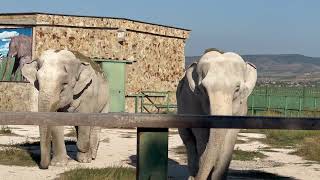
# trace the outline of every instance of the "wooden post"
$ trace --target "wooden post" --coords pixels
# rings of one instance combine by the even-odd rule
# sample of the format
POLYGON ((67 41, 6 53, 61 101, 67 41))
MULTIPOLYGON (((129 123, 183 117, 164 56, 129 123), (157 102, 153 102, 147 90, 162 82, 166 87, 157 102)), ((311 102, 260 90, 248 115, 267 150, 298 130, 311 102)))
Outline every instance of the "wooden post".
POLYGON ((168 128, 138 128, 137 131, 137 175, 136 180, 167 180, 168 162, 168 128))

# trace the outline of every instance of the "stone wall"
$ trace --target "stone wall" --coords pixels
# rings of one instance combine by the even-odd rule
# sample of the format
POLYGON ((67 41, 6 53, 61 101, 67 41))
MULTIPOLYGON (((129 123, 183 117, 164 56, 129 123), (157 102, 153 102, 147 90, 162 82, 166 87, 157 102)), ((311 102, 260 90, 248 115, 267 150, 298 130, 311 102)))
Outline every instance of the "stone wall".
MULTIPOLYGON (((24 21, 33 25, 33 58, 37 58, 42 51, 51 48, 76 50, 91 58, 134 61, 133 64, 127 65, 126 77, 126 95, 135 94, 143 91, 175 91, 178 81, 183 74, 184 66, 184 50, 185 42, 189 35, 189 30, 125 19, 117 18, 85 17, 43 14, 30 14, 25 16, 21 15, 16 17, 15 21, 24 21), (119 43, 117 37, 117 31, 120 27, 126 29, 125 40, 123 43, 119 43)), ((134 103, 133 99, 127 99, 126 110, 132 112, 134 103)), ((0 22, 5 19, 15 18, 0 15, 0 22)))
POLYGON ((23 112, 36 111, 37 104, 37 100, 34 87, 30 84, 28 83, 6 82, 0 82, 0 112, 12 111, 15 112, 23 112))

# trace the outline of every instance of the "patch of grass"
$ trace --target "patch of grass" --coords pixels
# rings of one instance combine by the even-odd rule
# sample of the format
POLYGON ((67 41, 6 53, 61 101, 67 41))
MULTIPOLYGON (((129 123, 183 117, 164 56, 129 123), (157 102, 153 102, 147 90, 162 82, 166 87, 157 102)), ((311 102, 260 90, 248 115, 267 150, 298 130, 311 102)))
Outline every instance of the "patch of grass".
POLYGON ((11 129, 7 126, 2 126, 0 130, 0 134, 11 134, 12 133, 11 129))
POLYGON ((301 144, 298 148, 296 152, 292 153, 301 156, 308 160, 316 161, 320 162, 320 136, 316 136, 318 137, 312 137, 304 138, 301 144))
POLYGON ((40 156, 36 156, 32 154, 30 154, 27 150, 15 148, 5 148, 2 150, 0 150, 0 164, 5 165, 27 166, 37 166, 37 164, 35 160, 36 159, 40 160, 40 156))
POLYGON ((136 178, 136 173, 134 168, 118 167, 112 167, 108 168, 95 169, 91 168, 87 169, 85 168, 81 168, 73 169, 73 170, 62 173, 59 178, 56 179, 59 180, 88 180, 86 179, 95 180, 135 180, 136 178))
POLYGON ((245 151, 237 149, 233 151, 232 159, 234 160, 247 161, 251 161, 256 159, 259 158, 261 159, 267 157, 267 156, 260 152, 254 151, 245 151))
POLYGON ((313 137, 320 137, 320 131, 316 131, 298 130, 262 130, 262 132, 267 136, 265 137, 267 138, 259 140, 274 147, 295 147, 303 142, 304 138, 313 137))

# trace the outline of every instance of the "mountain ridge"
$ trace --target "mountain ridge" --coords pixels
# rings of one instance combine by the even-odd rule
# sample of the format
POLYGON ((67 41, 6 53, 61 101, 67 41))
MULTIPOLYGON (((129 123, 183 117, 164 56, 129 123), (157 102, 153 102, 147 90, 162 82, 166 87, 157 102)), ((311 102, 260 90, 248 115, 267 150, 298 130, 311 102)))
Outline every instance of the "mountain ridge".
MULTIPOLYGON (((257 66, 258 74, 258 81, 261 82, 311 82, 320 81, 320 57, 311 57, 300 54, 254 54, 252 55, 241 55, 244 60, 252 63, 257 66)), ((185 59, 185 66, 187 67, 193 62, 198 60, 202 56, 187 56, 185 59)))

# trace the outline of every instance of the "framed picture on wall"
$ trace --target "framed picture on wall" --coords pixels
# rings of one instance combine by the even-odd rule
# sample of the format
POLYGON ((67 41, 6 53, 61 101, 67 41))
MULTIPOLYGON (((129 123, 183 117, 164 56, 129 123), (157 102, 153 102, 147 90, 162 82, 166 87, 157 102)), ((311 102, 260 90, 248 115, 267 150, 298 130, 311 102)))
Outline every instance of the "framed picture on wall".
POLYGON ((21 69, 24 64, 31 60, 32 54, 32 27, 27 27, 25 28, 0 28, 0 81, 22 81, 23 79, 21 73, 21 69))

